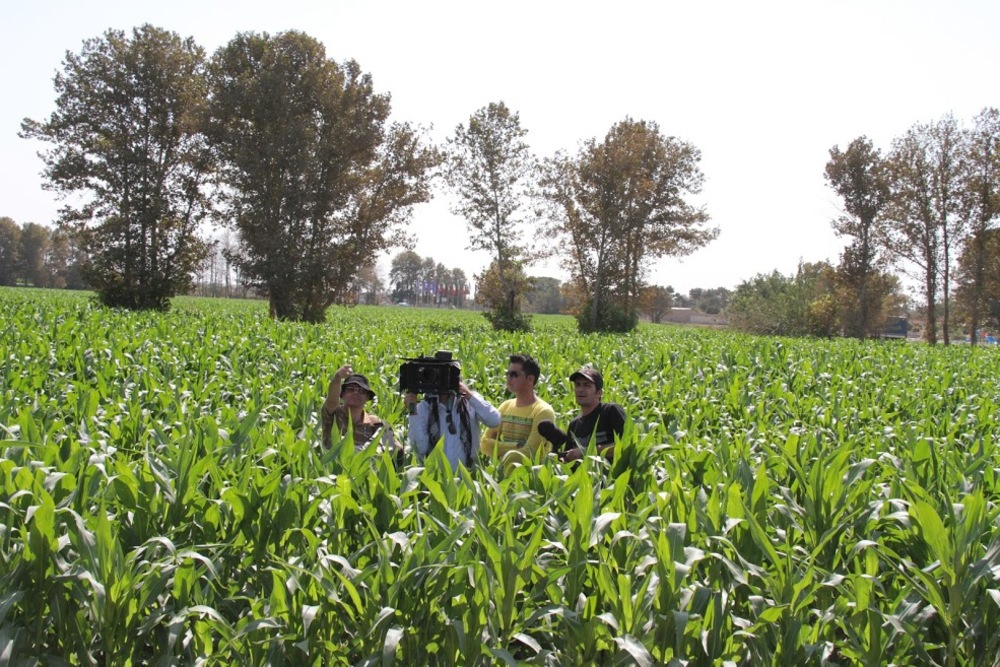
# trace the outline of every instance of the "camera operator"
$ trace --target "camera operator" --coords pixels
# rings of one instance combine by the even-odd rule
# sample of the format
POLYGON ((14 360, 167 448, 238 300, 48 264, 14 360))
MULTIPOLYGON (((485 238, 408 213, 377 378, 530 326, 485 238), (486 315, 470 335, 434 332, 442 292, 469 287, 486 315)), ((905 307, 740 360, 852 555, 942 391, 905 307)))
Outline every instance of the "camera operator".
POLYGON ((396 441, 391 427, 374 415, 365 411, 365 404, 375 396, 365 376, 353 372, 351 365, 346 364, 337 370, 330 382, 327 396, 322 407, 322 440, 324 448, 329 448, 332 443, 332 430, 335 423, 342 438, 351 427, 355 449, 359 451, 363 449, 379 435, 381 444, 384 449, 398 456, 402 453, 402 449, 396 441))
MULTIPOLYGON (((443 436, 444 453, 454 471, 461 465, 471 469, 477 460, 480 441, 480 424, 492 427, 500 425, 500 413, 477 393, 471 390, 460 380, 455 391, 425 394, 424 399, 418 402, 418 395, 412 391, 406 391, 403 398, 409 413, 408 438, 413 449, 422 461, 437 446, 443 436)), ((460 365, 453 361, 448 364, 460 371, 460 365)))

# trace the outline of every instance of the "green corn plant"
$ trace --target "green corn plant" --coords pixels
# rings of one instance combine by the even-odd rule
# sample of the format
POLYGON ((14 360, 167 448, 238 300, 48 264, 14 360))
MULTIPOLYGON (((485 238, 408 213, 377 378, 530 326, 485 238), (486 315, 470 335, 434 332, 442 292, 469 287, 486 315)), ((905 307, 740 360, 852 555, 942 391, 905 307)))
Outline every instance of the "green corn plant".
POLYGON ((781 339, 644 324, 628 336, 580 336, 568 317, 539 317, 532 333, 495 333, 473 312, 334 307, 326 325, 309 326, 271 321, 261 302, 177 299, 170 314, 107 312, 77 294, 0 288, 0 575, 0 651, 12 664, 70 659, 82 664, 711 664, 989 664, 999 614, 995 577, 1000 357, 992 351, 781 339), (463 362, 463 377, 495 405, 504 399, 506 355, 527 350, 543 362, 539 391, 565 423, 577 410, 567 377, 585 363, 606 374, 605 399, 625 404, 630 420, 613 464, 594 457, 571 469, 552 458, 507 473, 488 462, 456 474, 438 457, 397 470, 391 458, 337 438, 329 451, 319 448, 319 410, 331 372, 347 361, 368 375, 378 396, 371 408, 405 439, 406 415, 395 385, 400 357, 451 348, 463 362))
POLYGON ((942 650, 944 665, 979 664, 988 656, 995 656, 999 641, 986 624, 996 617, 997 595, 989 587, 1000 570, 1000 539, 987 537, 996 519, 996 510, 990 510, 982 494, 977 491, 944 508, 945 514, 943 518, 926 491, 911 484, 908 526, 925 553, 926 565, 902 560, 900 573, 911 585, 913 590, 935 613, 935 622, 942 626, 944 635, 942 650))
POLYGON ((850 574, 833 576, 823 584, 837 592, 836 600, 828 609, 828 621, 840 629, 837 651, 838 656, 857 664, 873 667, 886 664, 892 658, 893 636, 885 617, 887 610, 882 609, 880 602, 887 594, 887 587, 880 582, 880 571, 881 561, 877 552, 879 545, 871 540, 861 540, 852 547, 850 555, 854 565, 850 574))

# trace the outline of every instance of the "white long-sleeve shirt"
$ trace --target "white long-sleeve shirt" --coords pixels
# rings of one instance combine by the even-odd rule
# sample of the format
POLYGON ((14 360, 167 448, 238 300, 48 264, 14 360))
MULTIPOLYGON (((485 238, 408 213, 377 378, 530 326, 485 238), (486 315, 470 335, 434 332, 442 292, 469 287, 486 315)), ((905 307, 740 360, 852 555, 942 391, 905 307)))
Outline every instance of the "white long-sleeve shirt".
MULTIPOLYGON (((439 402, 438 411, 439 426, 443 441, 444 452, 453 470, 457 470, 459 464, 467 465, 461 439, 462 422, 457 397, 451 396, 439 402), (449 432, 447 416, 450 411, 455 433, 449 432)), ((496 427, 501 423, 501 416, 498 410, 488 403, 477 392, 469 392, 466 403, 471 431, 471 455, 473 462, 478 458, 481 425, 496 427)), ((428 435, 428 420, 431 415, 431 405, 426 399, 417 403, 415 414, 409 415, 408 439, 421 460, 432 450, 428 435)))

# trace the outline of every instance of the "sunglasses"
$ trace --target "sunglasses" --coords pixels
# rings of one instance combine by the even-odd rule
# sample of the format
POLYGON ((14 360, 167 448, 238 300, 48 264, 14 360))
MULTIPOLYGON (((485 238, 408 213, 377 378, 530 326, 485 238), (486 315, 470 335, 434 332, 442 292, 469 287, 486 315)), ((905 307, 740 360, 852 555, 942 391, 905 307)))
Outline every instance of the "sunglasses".
POLYGON ((368 392, 364 389, 358 385, 352 384, 344 386, 343 391, 345 393, 351 393, 349 392, 358 393, 362 393, 367 394, 368 392))
POLYGON ((520 375, 518 371, 507 371, 505 375, 509 378, 516 378, 520 375))

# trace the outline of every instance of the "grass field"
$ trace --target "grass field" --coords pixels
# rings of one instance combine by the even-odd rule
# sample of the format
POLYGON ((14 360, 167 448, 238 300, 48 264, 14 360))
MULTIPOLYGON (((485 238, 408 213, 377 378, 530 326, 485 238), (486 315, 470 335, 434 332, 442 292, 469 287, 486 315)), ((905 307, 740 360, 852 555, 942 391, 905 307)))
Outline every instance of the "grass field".
POLYGON ((679 665, 1000 665, 1000 425, 1000 355, 994 350, 868 342, 764 339, 723 332, 648 325, 625 337, 580 336, 569 317, 537 317, 532 334, 497 334, 478 313, 389 308, 332 309, 324 327, 272 322, 263 303, 178 299, 168 315, 106 312, 76 293, 0 289, 0 662, 12 665, 668 664, 679 665), (470 384, 496 405, 502 400, 507 354, 526 351, 539 359, 544 377, 538 391, 565 421, 576 409, 567 376, 588 363, 605 372, 605 399, 624 404, 632 419, 613 466, 594 458, 574 470, 555 461, 506 473, 489 463, 455 477, 439 456, 397 471, 389 457, 340 445, 319 449, 318 411, 330 376, 345 361, 369 377, 379 397, 374 410, 405 435, 402 403, 395 386, 401 358, 453 349, 470 384))

